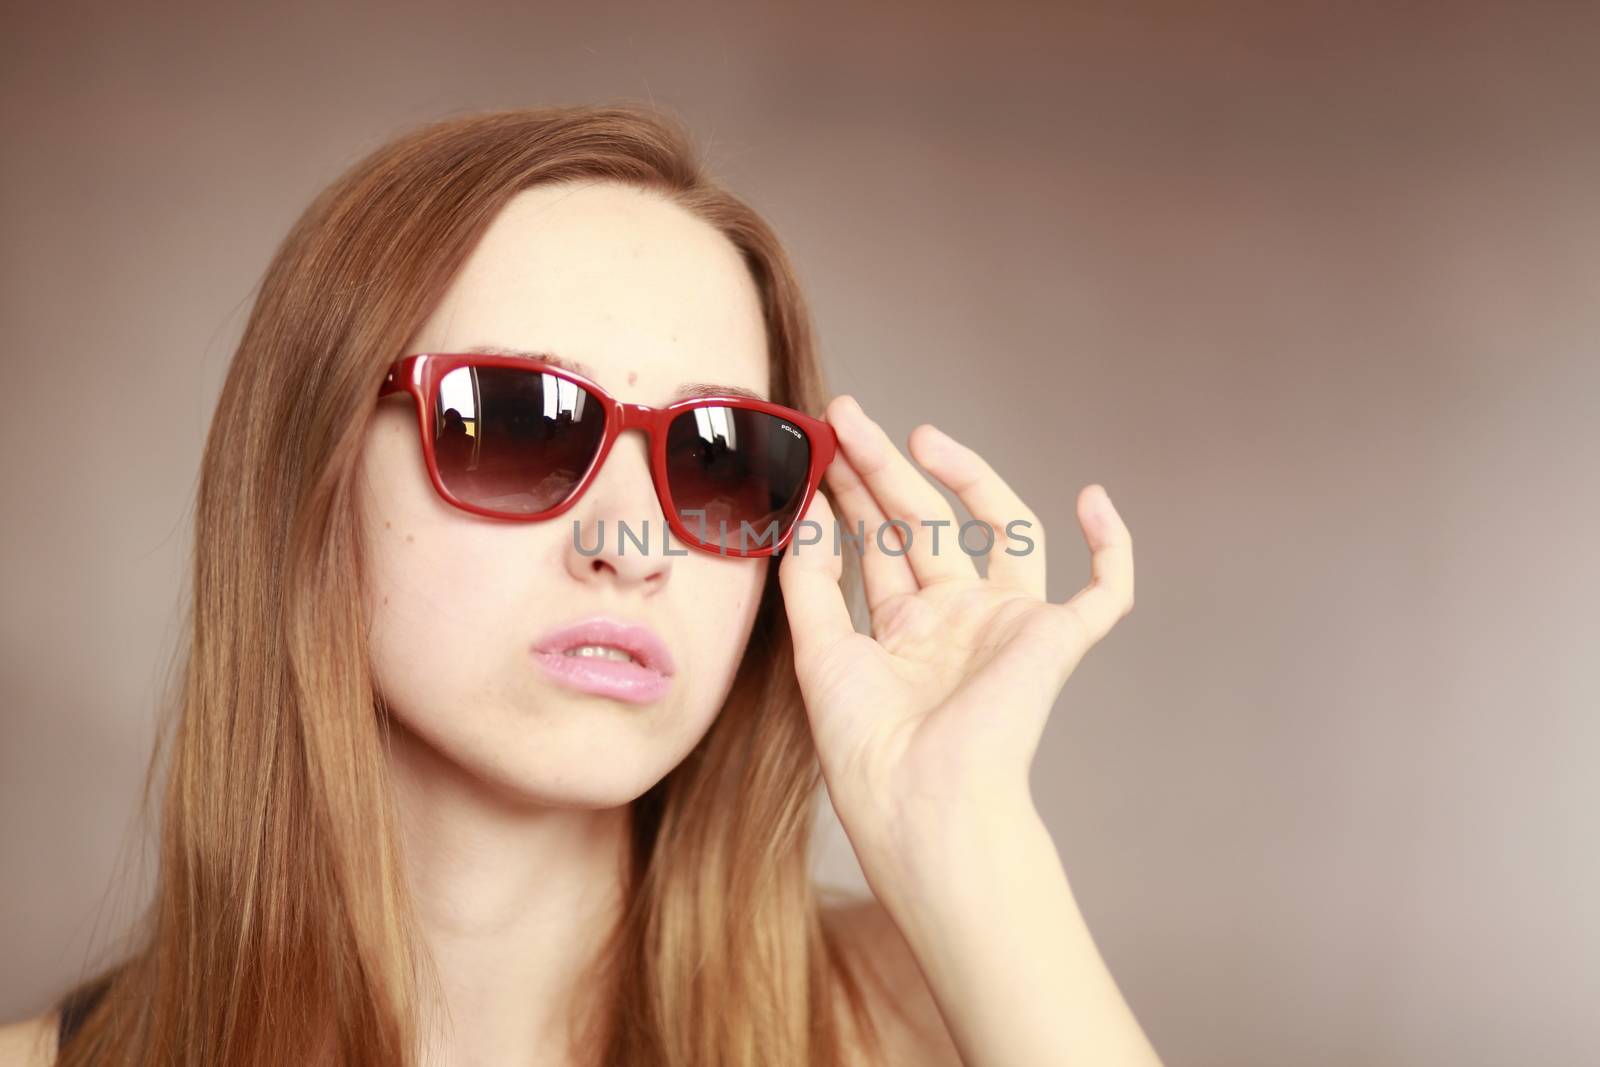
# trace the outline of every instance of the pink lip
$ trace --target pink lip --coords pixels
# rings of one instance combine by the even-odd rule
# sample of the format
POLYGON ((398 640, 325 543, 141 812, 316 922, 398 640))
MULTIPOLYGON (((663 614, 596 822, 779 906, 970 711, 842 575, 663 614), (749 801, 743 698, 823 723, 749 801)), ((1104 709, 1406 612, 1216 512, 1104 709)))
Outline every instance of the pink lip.
POLYGON ((548 633, 535 642, 531 650, 537 660, 556 681, 576 690, 635 703, 647 703, 658 699, 668 691, 675 666, 666 644, 647 626, 624 623, 608 617, 593 617, 548 633), (586 644, 610 645, 625 650, 640 662, 630 663, 600 658, 568 656, 566 650, 586 644))

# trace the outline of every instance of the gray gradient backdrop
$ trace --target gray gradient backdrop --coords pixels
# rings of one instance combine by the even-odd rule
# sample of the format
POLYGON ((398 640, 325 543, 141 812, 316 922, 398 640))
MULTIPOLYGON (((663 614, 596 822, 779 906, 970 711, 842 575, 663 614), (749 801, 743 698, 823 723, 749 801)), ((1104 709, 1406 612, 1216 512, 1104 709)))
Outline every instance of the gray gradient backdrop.
MULTIPOLYGON (((832 389, 856 393, 900 440, 923 419, 953 430, 1009 476, 1053 533, 1052 597, 1063 600, 1087 578, 1072 502, 1087 482, 1104 482, 1135 532, 1139 605, 1070 680, 1041 747, 1033 783, 1088 919, 1126 994, 1169 1064, 1487 1064, 1600 1062, 1592 1008, 1600 988, 1597 748, 1600 328, 1600 19, 1592 5, 1203 7, 637 5, 287 4, 8 7, 0 33, 3 364, 3 735, 0 764, 0 1018, 40 1011, 140 900, 138 886, 112 892, 175 631, 201 445, 224 369, 267 258, 309 199, 347 163, 412 123, 472 108, 595 100, 655 102, 688 118, 716 171, 766 213, 789 243, 813 301, 832 389)), ((820 877, 860 885, 845 841, 828 821, 820 877)))

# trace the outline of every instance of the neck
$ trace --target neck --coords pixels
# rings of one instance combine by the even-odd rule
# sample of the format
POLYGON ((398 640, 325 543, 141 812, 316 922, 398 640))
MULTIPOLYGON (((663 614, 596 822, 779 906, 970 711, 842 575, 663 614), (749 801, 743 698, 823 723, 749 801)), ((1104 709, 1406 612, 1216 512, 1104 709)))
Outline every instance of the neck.
POLYGON ((392 719, 390 753, 400 815, 403 853, 424 941, 439 979, 438 989, 422 988, 422 1062, 427 1065, 572 1061, 570 1023, 574 1010, 589 1006, 597 992, 586 985, 587 969, 620 916, 632 806, 598 810, 540 805, 472 775, 392 719))

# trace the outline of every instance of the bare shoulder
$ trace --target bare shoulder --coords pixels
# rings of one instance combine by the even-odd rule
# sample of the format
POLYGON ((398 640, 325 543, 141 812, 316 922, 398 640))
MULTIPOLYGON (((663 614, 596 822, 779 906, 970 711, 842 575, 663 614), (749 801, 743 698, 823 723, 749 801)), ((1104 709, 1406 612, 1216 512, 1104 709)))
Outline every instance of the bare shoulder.
POLYGON ((0 1024, 0 1067, 47 1067, 55 1062, 58 1014, 53 1011, 47 1014, 15 1022, 0 1024))
POLYGON ((854 973, 860 976, 869 1009, 881 1034, 890 1065, 915 1064, 921 1067, 962 1067, 962 1061, 911 948, 881 903, 868 895, 824 908, 824 919, 836 933, 854 973))

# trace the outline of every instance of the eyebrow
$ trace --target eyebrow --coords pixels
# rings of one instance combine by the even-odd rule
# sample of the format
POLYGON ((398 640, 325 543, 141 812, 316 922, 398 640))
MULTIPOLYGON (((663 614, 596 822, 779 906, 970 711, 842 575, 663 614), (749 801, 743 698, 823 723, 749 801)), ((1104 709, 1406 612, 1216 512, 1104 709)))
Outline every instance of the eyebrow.
MULTIPOLYGON (((583 375, 599 384, 600 376, 584 363, 548 352, 531 351, 492 345, 484 345, 465 349, 467 353, 511 356, 541 361, 583 375)), ((736 396, 765 401, 765 397, 745 387, 705 382, 695 382, 682 385, 670 396, 669 401, 711 396, 736 396)))

